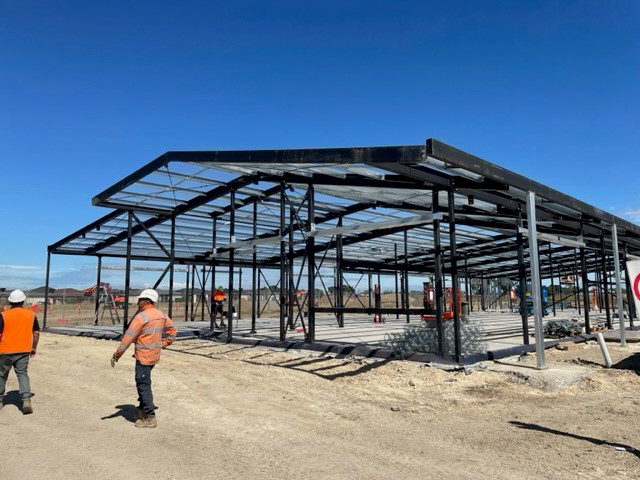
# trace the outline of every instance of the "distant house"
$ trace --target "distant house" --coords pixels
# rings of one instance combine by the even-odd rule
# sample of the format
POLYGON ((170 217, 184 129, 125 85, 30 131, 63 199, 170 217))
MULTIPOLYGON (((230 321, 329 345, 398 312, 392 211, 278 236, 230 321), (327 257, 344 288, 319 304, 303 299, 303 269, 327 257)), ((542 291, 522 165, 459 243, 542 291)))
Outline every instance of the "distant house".
POLYGON ((68 303, 74 304, 78 303, 84 300, 85 296, 83 291, 71 288, 58 288, 54 292, 49 294, 50 304, 62 304, 60 303, 70 304, 68 303))
MULTIPOLYGON (((59 304, 64 303, 68 304, 70 303, 75 304, 83 301, 85 297, 84 292, 73 288, 59 288, 57 289, 49 288, 49 304, 59 304)), ((26 291, 27 299, 26 303, 34 304, 35 303, 44 303, 45 299, 45 286, 26 291)))
MULTIPOLYGON (((45 285, 25 292, 27 299, 27 303, 33 304, 36 303, 44 303, 46 290, 45 285)), ((56 290, 52 288, 49 288, 49 296, 51 296, 56 290)), ((50 298, 50 303, 53 303, 51 299, 50 298)))

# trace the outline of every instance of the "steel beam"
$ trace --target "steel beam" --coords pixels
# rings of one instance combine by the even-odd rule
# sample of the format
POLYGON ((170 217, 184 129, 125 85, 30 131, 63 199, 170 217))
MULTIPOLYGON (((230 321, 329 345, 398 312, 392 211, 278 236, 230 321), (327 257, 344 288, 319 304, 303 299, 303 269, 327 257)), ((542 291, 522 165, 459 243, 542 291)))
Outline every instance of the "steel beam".
MULTIPOLYGON (((170 219, 172 215, 177 216, 188 212, 198 207, 206 204, 231 192, 260 180, 262 177, 259 175, 249 175, 239 177, 223 185, 218 186, 206 192, 191 199, 185 203, 178 206, 169 213, 164 215, 158 215, 151 218, 144 222, 144 226, 149 229, 170 219)), ((125 232, 121 232, 85 250, 85 255, 91 255, 96 253, 103 249, 121 241, 126 238, 125 232)), ((136 234, 143 230, 142 226, 138 225, 131 234, 136 234)))

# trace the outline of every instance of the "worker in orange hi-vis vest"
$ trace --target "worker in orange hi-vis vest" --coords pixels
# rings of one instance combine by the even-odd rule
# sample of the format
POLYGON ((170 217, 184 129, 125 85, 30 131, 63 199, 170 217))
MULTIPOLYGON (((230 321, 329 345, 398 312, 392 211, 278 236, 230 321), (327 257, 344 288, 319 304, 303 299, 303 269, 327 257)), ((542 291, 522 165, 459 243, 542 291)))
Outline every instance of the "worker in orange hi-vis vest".
POLYGON ((31 401, 32 396, 28 374, 29 358, 35 356, 39 337, 40 328, 34 312, 23 307, 26 296, 21 290, 14 290, 8 297, 10 308, 0 314, 0 410, 4 405, 4 397, 7 378, 12 366, 18 379, 19 391, 22 401, 22 414, 29 414, 33 413, 31 401))
POLYGON ((138 297, 138 312, 132 320, 111 360, 111 366, 114 367, 116 363, 130 345, 135 342, 135 378, 139 404, 137 411, 136 427, 148 427, 153 428, 157 426, 151 383, 151 371, 160 359, 161 350, 172 344, 176 336, 176 329, 171 319, 155 307, 158 300, 158 293, 152 289, 144 289, 138 297))
POLYGON ((215 329, 219 326, 216 323, 218 311, 220 314, 220 327, 225 327, 226 325, 224 321, 223 312, 223 303, 226 299, 226 297, 223 286, 219 286, 215 292, 213 298, 213 306, 214 324, 215 329))

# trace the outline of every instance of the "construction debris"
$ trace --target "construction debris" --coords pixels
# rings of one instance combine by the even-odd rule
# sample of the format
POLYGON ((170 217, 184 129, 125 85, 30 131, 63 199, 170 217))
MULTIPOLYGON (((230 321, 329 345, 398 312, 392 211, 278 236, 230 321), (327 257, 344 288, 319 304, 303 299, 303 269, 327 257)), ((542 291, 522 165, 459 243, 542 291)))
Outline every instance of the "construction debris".
MULTIPOLYGON (((426 326, 410 326, 402 333, 385 335, 384 346, 392 351, 397 358, 407 358, 415 353, 436 353, 438 348, 438 336, 436 327, 426 326)), ((486 351, 485 333, 479 321, 469 321, 461 323, 461 354, 467 355, 486 351)), ((454 333, 454 326, 452 321, 448 321, 443 324, 444 332, 444 353, 451 355, 455 354, 454 333)))
POLYGON ((560 319, 556 320, 552 320, 548 321, 544 329, 544 335, 548 337, 557 338, 561 338, 580 335, 583 333, 583 325, 575 319, 570 320, 564 319, 560 319))

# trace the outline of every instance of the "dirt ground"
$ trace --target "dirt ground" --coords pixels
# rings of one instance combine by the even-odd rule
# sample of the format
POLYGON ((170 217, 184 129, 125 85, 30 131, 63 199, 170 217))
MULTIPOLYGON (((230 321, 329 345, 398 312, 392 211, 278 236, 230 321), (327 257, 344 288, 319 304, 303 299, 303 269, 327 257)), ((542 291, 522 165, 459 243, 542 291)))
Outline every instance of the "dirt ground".
MULTIPOLYGON (((146 478, 173 479, 361 479, 596 478, 638 478, 640 469, 640 422, 635 415, 640 403, 640 346, 609 347, 617 368, 603 369, 598 345, 576 345, 565 351, 547 351, 547 364, 576 373, 568 382, 555 382, 525 366, 512 368, 490 363, 465 371, 449 371, 408 362, 332 357, 297 351, 290 352, 197 340, 180 341, 166 351, 152 375, 159 422, 157 429, 137 429, 133 425, 136 394, 133 376, 134 361, 128 353, 113 370, 108 364, 116 342, 43 333, 39 352, 30 365, 35 414, 23 416, 18 409, 17 383, 12 372, 8 385, 7 405, 0 412, 0 428, 4 446, 0 462, 1 480, 83 478, 120 480, 146 478)), ((531 365, 536 360, 530 357, 506 362, 531 365)))

